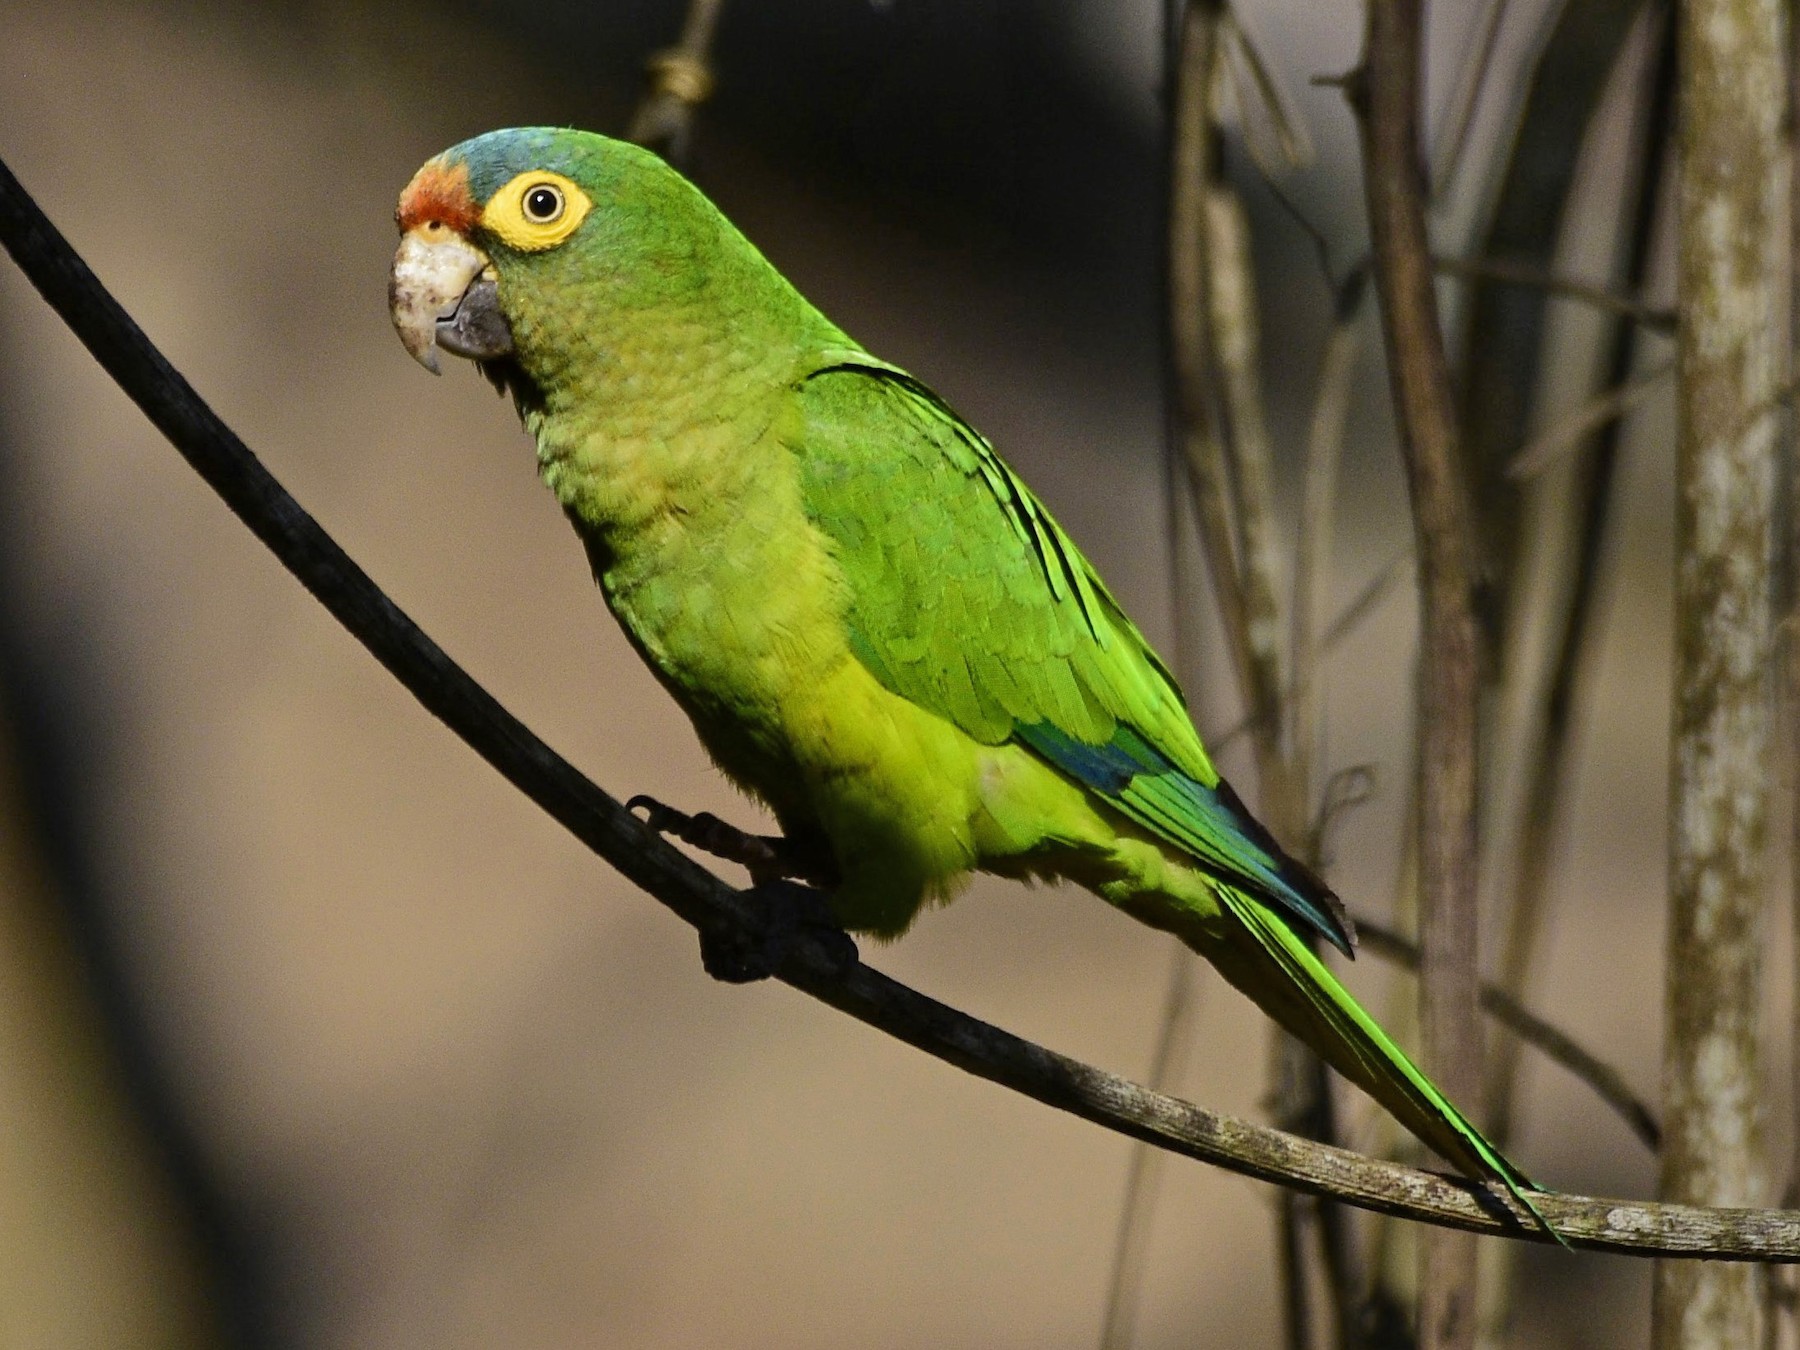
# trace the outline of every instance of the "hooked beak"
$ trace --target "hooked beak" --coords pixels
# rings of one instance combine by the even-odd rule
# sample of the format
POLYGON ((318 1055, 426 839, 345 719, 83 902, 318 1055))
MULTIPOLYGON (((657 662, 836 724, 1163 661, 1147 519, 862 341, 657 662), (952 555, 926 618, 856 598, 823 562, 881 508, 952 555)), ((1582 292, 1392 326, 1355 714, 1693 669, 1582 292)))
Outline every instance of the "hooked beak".
POLYGON ((509 325, 498 304, 498 291, 488 257, 459 234, 440 225, 421 224, 406 232, 395 255, 389 283, 390 314, 405 349, 431 373, 441 373, 436 348, 470 359, 491 360, 512 355, 513 344, 509 325))

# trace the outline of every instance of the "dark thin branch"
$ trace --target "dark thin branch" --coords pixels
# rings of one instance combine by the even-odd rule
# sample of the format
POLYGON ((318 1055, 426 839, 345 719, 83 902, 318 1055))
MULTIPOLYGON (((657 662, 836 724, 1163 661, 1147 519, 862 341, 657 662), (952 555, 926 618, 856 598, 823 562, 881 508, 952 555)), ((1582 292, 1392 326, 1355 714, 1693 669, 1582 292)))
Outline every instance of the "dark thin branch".
MULTIPOLYGON (((1565 834, 1574 726, 1598 624, 1605 547, 1611 534, 1624 425, 1616 416, 1584 437, 1591 448, 1578 459, 1563 490, 1575 534, 1569 587, 1556 623, 1540 722, 1525 749, 1520 825, 1514 847, 1512 894, 1495 971, 1500 987, 1516 995, 1523 990, 1534 962, 1551 890, 1551 863, 1565 834)), ((1628 294, 1640 294, 1649 279, 1659 209, 1672 168, 1673 94, 1677 54, 1671 15, 1662 10, 1650 12, 1651 33, 1634 112, 1634 165, 1624 200, 1623 286, 1628 294)), ((1489 1059, 1487 1103, 1497 1142, 1504 1146, 1511 1132, 1518 1047, 1503 1043, 1489 1059)), ((1601 387, 1616 390, 1628 381, 1639 357, 1640 326, 1623 315, 1612 323, 1601 387)))
POLYGON ((1558 297, 1580 301, 1592 307, 1633 321, 1651 331, 1672 336, 1678 323, 1673 310, 1649 305, 1629 294, 1619 294, 1602 286, 1550 272, 1532 262, 1497 258, 1460 258, 1440 255, 1432 259, 1433 268, 1441 274, 1531 290, 1558 297))
MULTIPOLYGON (((1478 996, 1482 1009, 1526 1044, 1534 1047, 1586 1084, 1619 1115, 1638 1138, 1653 1152, 1660 1147, 1661 1127, 1653 1111, 1633 1093, 1621 1072, 1580 1045, 1573 1037, 1527 1008, 1511 993, 1496 984, 1483 981, 1478 996)), ((1397 932, 1358 913, 1355 918, 1361 950, 1416 971, 1419 957, 1417 945, 1397 932)))
POLYGON ((678 43, 653 55, 646 64, 647 89, 634 114, 627 133, 628 138, 656 151, 676 165, 686 164, 690 151, 695 109, 711 96, 715 82, 711 62, 711 45, 725 0, 692 0, 678 43))
MULTIPOLYGON (((1647 0, 1585 0, 1561 5, 1528 72, 1514 135, 1502 153, 1492 194, 1493 212, 1472 251, 1478 256, 1552 272, 1578 159, 1613 69, 1647 0)), ((1458 390, 1462 439, 1459 452, 1477 508, 1483 602, 1480 615, 1489 650, 1499 655, 1519 579, 1524 523, 1522 494, 1504 476, 1506 465, 1530 435, 1539 401, 1541 355, 1549 312, 1547 290, 1479 276, 1469 288, 1461 319, 1463 363, 1458 390)), ((1493 671, 1505 670, 1505 660, 1495 659, 1493 671)))
MULTIPOLYGON (((0 162, 0 243, 98 362, 243 522, 408 691, 516 787, 629 880, 695 927, 754 926, 753 903, 667 844, 511 715, 405 615, 310 517, 136 327, 0 162)), ((802 930, 777 974, 784 982, 952 1065, 1108 1129, 1252 1177, 1347 1201, 1374 1212, 1527 1241, 1553 1240, 1530 1217, 1474 1181, 1414 1169, 1314 1143, 1179 1101, 1045 1049, 916 992, 858 962, 845 962, 838 944, 802 930)), ((1546 1193, 1536 1203, 1568 1243, 1598 1250, 1722 1260, 1800 1262, 1800 1212, 1679 1206, 1546 1193)))
MULTIPOLYGON (((1360 123, 1375 283, 1380 300, 1393 401, 1407 476, 1419 565, 1421 615, 1417 734, 1420 760, 1418 822, 1421 1040, 1426 1068, 1452 1100, 1479 1119, 1481 1027, 1475 994, 1479 981, 1477 954, 1477 794, 1479 650, 1473 603, 1473 515, 1459 469, 1448 366, 1434 290, 1419 147, 1423 75, 1422 0, 1370 0, 1362 67, 1349 92, 1360 123)), ((1422 1245, 1419 1325, 1422 1350, 1447 1350, 1474 1345, 1474 1244, 1431 1233, 1422 1245)))
MULTIPOLYGON (((1132 1148, 1114 1253, 1100 1343, 1101 1350, 1129 1350, 1134 1341, 1141 1288, 1148 1261, 1149 1242, 1165 1152, 1141 1141, 1132 1148)), ((1184 945, 1172 943, 1172 962, 1157 1043, 1148 1080, 1154 1090, 1175 1086, 1180 1070, 1187 1060, 1197 1019, 1198 999, 1194 956, 1184 945)))

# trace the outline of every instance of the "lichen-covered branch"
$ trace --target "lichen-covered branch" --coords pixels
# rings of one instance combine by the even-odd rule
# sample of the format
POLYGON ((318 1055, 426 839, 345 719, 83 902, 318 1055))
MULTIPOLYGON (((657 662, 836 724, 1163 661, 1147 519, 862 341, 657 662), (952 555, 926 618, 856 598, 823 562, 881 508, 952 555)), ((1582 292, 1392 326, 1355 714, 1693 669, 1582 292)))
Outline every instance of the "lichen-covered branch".
MULTIPOLYGON (((1678 199, 1677 286, 1679 309, 1674 703, 1672 733, 1669 918, 1664 1050, 1665 1136, 1660 1194, 1677 1202, 1755 1204, 1765 1189, 1760 1143, 1758 1026, 1768 867, 1772 519, 1775 418, 1763 415, 1780 382, 1784 164, 1781 121, 1785 95, 1781 0, 1685 0, 1678 8, 1677 134, 1682 172, 1678 199)), ((1664 1263, 1657 1268, 1653 1306, 1654 1342, 1660 1350, 1753 1346, 1763 1342, 1760 1271, 1686 1268, 1664 1263)))

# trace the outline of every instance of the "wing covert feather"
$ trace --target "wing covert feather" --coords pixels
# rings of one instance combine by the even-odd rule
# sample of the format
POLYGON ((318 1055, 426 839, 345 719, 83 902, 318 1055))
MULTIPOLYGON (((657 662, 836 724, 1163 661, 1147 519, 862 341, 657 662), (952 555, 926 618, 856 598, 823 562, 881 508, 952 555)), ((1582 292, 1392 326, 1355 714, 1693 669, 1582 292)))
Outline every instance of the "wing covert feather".
POLYGON ((1219 777, 1199 740, 1174 677, 1122 611, 1088 561, 984 438, 913 377, 860 353, 844 353, 798 384, 799 417, 791 429, 808 517, 833 543, 850 591, 848 621, 852 648, 883 686, 949 720, 982 744, 1023 744, 1141 826, 1188 853, 1209 873, 1242 885, 1349 951, 1349 924, 1330 889, 1286 856, 1219 777))
POLYGON ((994 745, 1012 736, 1015 726, 1047 721, 1085 742, 1103 745, 1121 723, 1132 726, 1184 771, 1210 784, 1217 776, 1192 728, 1177 682, 1120 609, 1078 549, 980 434, 904 373, 860 355, 815 373, 800 385, 799 453, 807 512, 836 545, 853 593, 852 621, 860 654, 872 654, 871 669, 903 695, 948 716, 975 738, 994 745), (977 690, 976 702, 1006 715, 952 716, 943 701, 966 707, 965 683, 977 690))

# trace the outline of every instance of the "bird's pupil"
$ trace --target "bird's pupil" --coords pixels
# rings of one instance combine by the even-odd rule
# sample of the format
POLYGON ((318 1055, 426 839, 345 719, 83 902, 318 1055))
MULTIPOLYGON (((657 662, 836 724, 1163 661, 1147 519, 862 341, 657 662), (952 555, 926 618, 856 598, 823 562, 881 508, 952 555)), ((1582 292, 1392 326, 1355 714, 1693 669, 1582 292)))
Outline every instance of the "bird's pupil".
POLYGON ((527 200, 528 211, 534 218, 547 219, 555 214, 559 203, 557 194, 549 188, 540 187, 529 194, 527 200))

